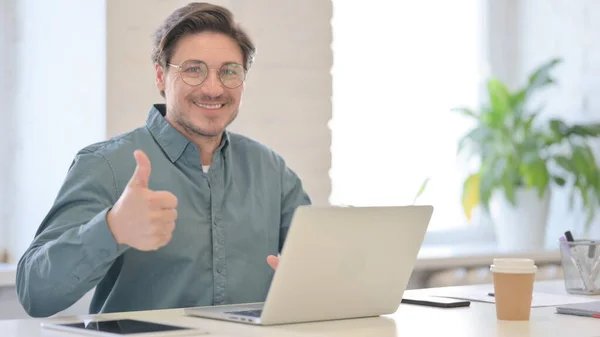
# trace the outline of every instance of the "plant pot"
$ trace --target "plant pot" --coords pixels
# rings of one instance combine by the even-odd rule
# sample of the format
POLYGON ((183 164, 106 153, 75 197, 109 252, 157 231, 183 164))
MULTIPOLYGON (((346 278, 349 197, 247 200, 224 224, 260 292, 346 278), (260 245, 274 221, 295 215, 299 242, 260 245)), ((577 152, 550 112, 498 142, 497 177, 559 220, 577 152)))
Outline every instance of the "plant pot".
POLYGON ((493 194, 490 204, 490 213, 494 226, 496 237, 498 247, 502 250, 509 251, 528 251, 542 249, 545 244, 545 238, 550 196, 549 188, 541 198, 540 198, 536 189, 516 189, 516 206, 513 206, 505 197, 504 191, 499 191, 493 194))

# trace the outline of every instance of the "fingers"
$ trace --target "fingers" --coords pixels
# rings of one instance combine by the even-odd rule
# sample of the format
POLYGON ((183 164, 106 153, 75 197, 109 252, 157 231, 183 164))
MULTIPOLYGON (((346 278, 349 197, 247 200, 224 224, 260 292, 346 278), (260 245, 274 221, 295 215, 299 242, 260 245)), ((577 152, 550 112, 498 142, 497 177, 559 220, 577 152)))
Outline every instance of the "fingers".
POLYGON ((169 243, 172 238, 172 232, 169 232, 161 236, 157 237, 156 248, 157 249, 161 248, 161 247, 165 246, 169 243))
POLYGON ((144 248, 141 250, 153 251, 157 250, 165 246, 171 241, 174 229, 175 229, 175 225, 174 221, 169 223, 155 224, 151 226, 149 231, 143 236, 144 248))
POLYGON ((272 269, 276 270, 279 263, 279 258, 273 255, 269 255, 266 260, 269 265, 270 265, 272 269))
POLYGON ((150 216, 150 222, 153 224, 159 225, 163 225, 173 223, 175 222, 178 216, 178 213, 176 209, 161 209, 161 210, 153 212, 150 216))
POLYGON ((173 209, 177 207, 178 201, 177 197, 173 193, 166 191, 159 191, 157 192, 153 192, 149 197, 149 204, 152 209, 173 209))
POLYGON ((148 188, 148 183, 151 171, 151 167, 150 160, 144 152, 140 150, 136 150, 134 153, 134 157, 136 161, 136 168, 129 182, 130 186, 142 188, 148 188))

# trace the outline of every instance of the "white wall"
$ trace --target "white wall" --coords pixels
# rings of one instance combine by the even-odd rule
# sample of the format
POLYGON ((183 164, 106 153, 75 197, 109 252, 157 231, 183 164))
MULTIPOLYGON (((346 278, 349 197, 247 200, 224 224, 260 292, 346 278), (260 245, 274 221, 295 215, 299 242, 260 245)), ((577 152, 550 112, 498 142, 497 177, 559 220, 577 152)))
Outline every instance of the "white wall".
MULTIPOLYGON (((516 52, 515 74, 521 85, 534 68, 554 57, 563 57, 564 63, 555 69, 559 84, 544 95, 542 99, 547 99, 547 108, 544 112, 545 116, 558 116, 570 122, 600 121, 600 2, 593 0, 546 0, 544 1, 510 1, 511 5, 516 7, 516 31, 518 35, 514 35, 510 42, 517 45, 516 52)), ((552 204, 547 239, 547 243, 556 243, 557 239, 567 229, 574 230, 579 233, 584 215, 579 211, 570 212, 568 208, 568 193, 564 190, 553 190, 552 204)), ((593 234, 597 237, 600 233, 600 226, 597 218, 594 222, 593 234)), ((596 151, 596 155, 600 157, 600 151, 596 151)))
MULTIPOLYGON (((12 262, 16 262, 30 243, 36 230, 52 203, 77 150, 89 144, 127 131, 144 124, 151 104, 163 101, 154 86, 153 66, 150 59, 152 35, 155 29, 170 12, 189 1, 133 0, 58 0, 47 2, 32 0, 3 0, 16 6, 17 29, 18 35, 15 43, 14 82, 16 93, 9 102, 15 106, 2 112, 14 117, 15 134, 9 138, 10 152, 5 158, 14 157, 9 176, 2 183, 2 196, 10 202, 0 210, 10 232, 5 234, 12 254, 12 262), (144 8, 144 15, 140 15, 140 8, 144 8)), ((255 40, 258 50, 255 65, 249 74, 242 110, 232 129, 263 142, 284 156, 291 167, 300 175, 315 204, 326 204, 329 196, 330 137, 327 123, 331 116, 331 55, 330 2, 321 0, 297 1, 215 1, 230 8, 255 40)))

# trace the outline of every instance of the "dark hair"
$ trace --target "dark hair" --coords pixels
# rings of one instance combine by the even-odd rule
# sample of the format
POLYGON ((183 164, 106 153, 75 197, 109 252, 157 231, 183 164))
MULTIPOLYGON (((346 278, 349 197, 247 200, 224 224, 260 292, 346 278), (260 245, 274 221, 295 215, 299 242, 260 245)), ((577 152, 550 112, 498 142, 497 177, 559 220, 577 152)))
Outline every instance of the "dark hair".
MULTIPOLYGON (((223 7, 207 3, 202 3, 194 2, 178 9, 168 16, 160 27, 155 31, 153 42, 152 61, 164 67, 170 60, 173 54, 178 41, 185 35, 209 31, 222 33, 233 39, 240 46, 243 56, 244 67, 249 70, 254 60, 254 56, 256 51, 255 46, 247 34, 235 21, 231 12, 227 9, 223 7)), ((164 91, 160 93, 164 98, 164 91)))

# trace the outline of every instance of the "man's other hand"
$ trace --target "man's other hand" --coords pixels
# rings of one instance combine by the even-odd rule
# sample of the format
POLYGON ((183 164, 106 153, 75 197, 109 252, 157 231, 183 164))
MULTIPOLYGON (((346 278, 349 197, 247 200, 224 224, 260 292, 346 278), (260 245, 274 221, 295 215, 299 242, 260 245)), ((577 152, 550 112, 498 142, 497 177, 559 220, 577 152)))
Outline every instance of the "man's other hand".
POLYGON ((269 265, 270 265, 275 271, 279 263, 279 259, 278 257, 273 255, 269 255, 266 260, 269 265))

